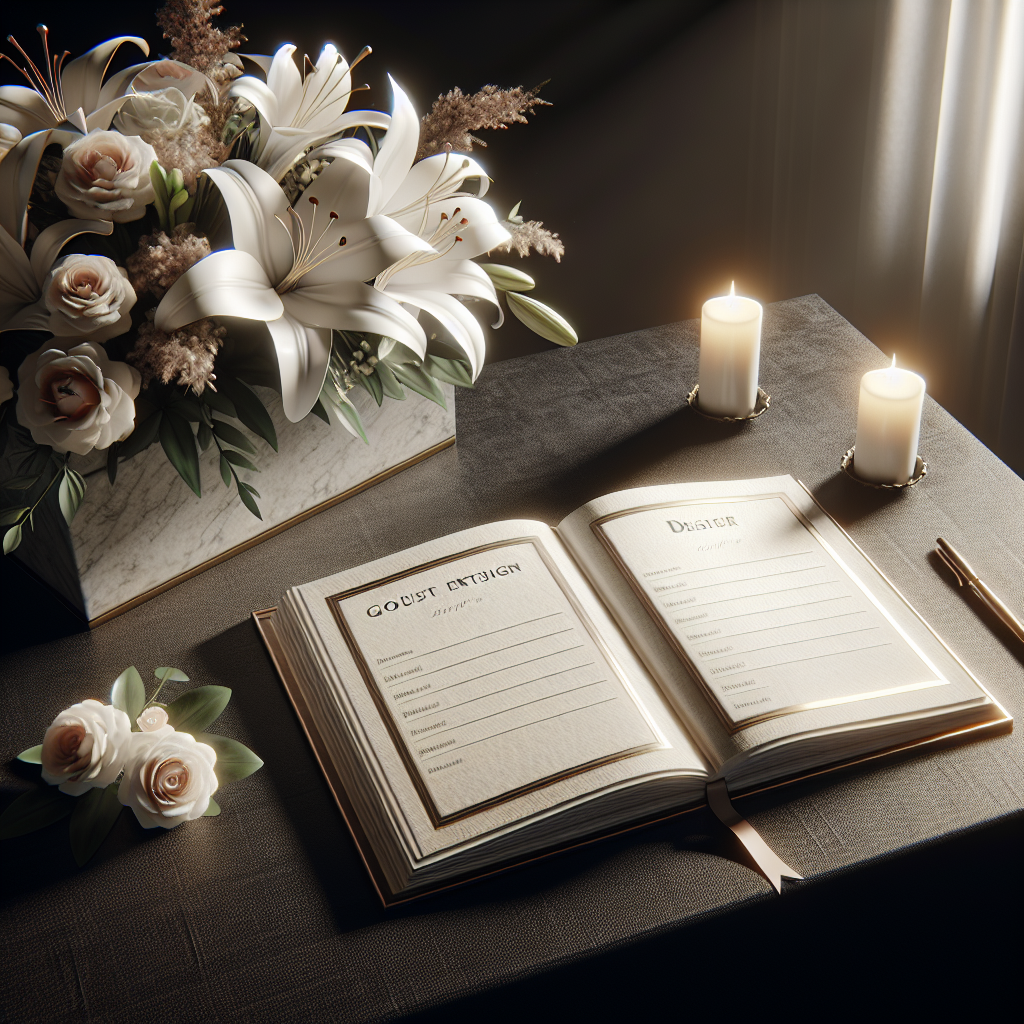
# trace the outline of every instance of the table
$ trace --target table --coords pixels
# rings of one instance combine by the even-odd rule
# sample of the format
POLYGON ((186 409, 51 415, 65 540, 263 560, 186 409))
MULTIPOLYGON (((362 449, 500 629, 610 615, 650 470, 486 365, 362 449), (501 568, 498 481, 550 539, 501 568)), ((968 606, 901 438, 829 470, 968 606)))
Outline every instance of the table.
MULTIPOLYGON (((714 423, 684 407, 697 370, 698 321, 688 321, 491 365, 474 391, 458 395, 458 445, 97 628, 8 654, 0 662, 4 761, 35 741, 57 711, 86 696, 103 696, 124 666, 176 665, 196 682, 230 685, 235 697, 217 729, 250 745, 267 761, 260 773, 217 794, 224 813, 156 836, 124 814, 92 863, 79 873, 66 846, 66 828, 0 844, 1 1018, 13 1021, 185 1021, 388 1020, 423 1011, 430 1020, 546 1018, 546 1011, 609 1019, 675 997, 675 1009, 730 1008, 739 1016, 745 999, 817 1002, 817 1015, 838 1020, 860 994, 869 1006, 885 977, 900 982, 908 1006, 953 1006, 957 995, 994 1008, 1017 947, 988 932, 1010 922, 1021 891, 1017 857, 1024 814, 1023 731, 867 770, 855 770, 737 801, 737 805, 779 854, 806 877, 776 897, 704 810, 386 912, 379 904, 248 615, 295 585, 440 535, 494 519, 523 516, 554 522, 589 498, 622 486, 792 473, 804 482, 1019 721, 1024 693, 1024 650, 960 595, 929 553, 938 534, 950 540, 1012 608, 1024 609, 1024 483, 929 398, 919 442, 930 471, 922 485, 896 495, 862 488, 839 472, 839 460, 854 438, 859 376, 886 358, 816 295, 765 307, 761 383, 773 397, 770 412, 745 426, 714 423)), ((3 804, 37 777, 38 770, 9 760, 0 769, 3 804)), ((21 621, 53 610, 40 602, 20 609, 21 621)))

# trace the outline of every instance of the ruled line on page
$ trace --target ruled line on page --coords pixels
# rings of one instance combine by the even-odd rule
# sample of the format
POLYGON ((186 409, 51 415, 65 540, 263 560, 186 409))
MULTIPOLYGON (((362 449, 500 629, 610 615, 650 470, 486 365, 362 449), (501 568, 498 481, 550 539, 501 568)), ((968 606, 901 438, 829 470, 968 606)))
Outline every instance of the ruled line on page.
POLYGON ((797 663, 831 657, 836 657, 892 645, 890 641, 884 643, 857 648, 844 651, 834 652, 806 658, 794 659, 765 666, 759 666, 753 669, 745 667, 732 672, 716 676, 715 681, 728 678, 737 674, 753 671, 763 671, 797 663))
MULTIPOLYGON (((694 591, 744 582, 748 582, 771 578, 783 575, 813 571, 817 569, 825 569, 826 565, 820 564, 804 568, 793 570, 787 570, 776 573, 769 573, 756 576, 722 581, 717 583, 685 588, 688 593, 694 591)), ((676 592, 684 587, 681 583, 664 589, 664 591, 671 591, 676 592)))
MULTIPOLYGON (((705 625, 717 622, 726 621, 737 618, 783 611, 793 608, 808 607, 814 605, 818 605, 832 601, 852 599, 852 595, 846 594, 838 597, 821 599, 809 602, 803 602, 796 604, 780 606, 770 609, 760 609, 750 612, 710 619, 702 619, 700 625, 705 625)), ((679 625, 686 624, 682 620, 674 619, 674 624, 679 625)), ((692 608, 701 608, 707 605, 696 605, 692 608)), ((724 602, 709 602, 708 604, 728 603, 724 602)), ((814 620, 801 620, 805 621, 816 621, 814 620)), ((739 599, 729 599, 730 601, 739 599)))
POLYGON ((385 667, 389 668, 432 655, 462 644, 470 642, 502 632, 559 615, 563 616, 564 612, 559 611, 547 615, 525 620, 502 628, 470 637, 464 640, 458 641, 440 648, 409 657, 389 664, 385 667))
MULTIPOLYGON (((716 634, 714 638, 715 643, 730 638, 744 636, 759 632, 784 629, 811 623, 829 621, 834 619, 858 615, 868 614, 866 609, 858 609, 851 612, 829 616, 800 620, 789 623, 779 623, 766 627, 729 634, 716 634)), ((712 622, 725 621, 725 619, 717 620, 702 620, 698 625, 702 627, 712 622)), ((770 614, 777 610, 773 609, 766 611, 746 614, 770 614)), ((748 617, 744 615, 734 617, 748 617)), ((841 634, 829 634, 833 635, 843 635, 841 634)))
POLYGON ((692 574, 698 572, 716 571, 720 569, 753 564, 770 560, 775 560, 803 555, 814 554, 812 550, 797 552, 771 556, 739 562, 730 563, 702 568, 694 569, 662 576, 646 581, 652 585, 662 580, 675 578, 692 574))
POLYGON ((439 756, 446 756, 457 750, 470 746, 535 725, 554 720, 561 717, 607 703, 618 700, 618 697, 612 697, 595 703, 568 710, 553 716, 528 723, 463 744, 452 747, 448 747, 442 751, 423 757, 423 761, 439 756))
MULTIPOLYGON (((703 608, 718 604, 781 594, 820 586, 835 585, 841 585, 841 581, 835 580, 828 580, 819 583, 809 584, 777 590, 761 592, 697 604, 693 604, 693 608, 703 608)), ((664 608, 669 609, 671 605, 663 604, 664 608)))
MULTIPOLYGON (((504 666, 490 672, 473 677, 432 690, 433 693, 439 693, 451 688, 481 679, 491 675, 527 664, 573 650, 579 650, 585 645, 581 644, 576 646, 553 652, 510 666, 504 666)), ((423 700, 422 696, 401 701, 399 704, 418 699, 423 700)), ((421 678, 417 675, 416 679, 421 678)))

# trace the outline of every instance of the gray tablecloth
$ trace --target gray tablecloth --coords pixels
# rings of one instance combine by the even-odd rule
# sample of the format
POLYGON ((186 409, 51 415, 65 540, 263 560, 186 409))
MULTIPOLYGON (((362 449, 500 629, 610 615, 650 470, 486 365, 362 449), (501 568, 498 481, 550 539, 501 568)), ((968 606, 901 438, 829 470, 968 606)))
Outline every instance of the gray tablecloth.
MULTIPOLYGON (((804 481, 1008 710, 1019 718, 1024 688, 1024 650, 963 597, 929 554, 938 535, 948 538, 1012 607, 1024 610, 1024 484, 929 398, 919 443, 930 469, 922 485, 894 496, 868 490, 840 475, 839 460, 854 438, 859 376, 887 362, 883 355, 818 297, 809 295, 765 308, 761 385, 773 396, 770 412, 745 426, 710 423, 684 407, 697 372, 698 323, 689 321, 489 366, 475 390, 458 395, 458 445, 95 629, 7 655, 0 664, 4 761, 35 740, 56 712, 89 694, 103 695, 124 666, 178 665, 197 683, 229 684, 235 697, 217 729, 248 744, 267 761, 260 773, 223 791, 221 817, 145 834, 126 813, 87 870, 74 868, 64 827, 0 844, 3 1019, 60 1021, 389 1019, 623 949, 684 932, 700 937, 700 920, 763 902, 762 926, 788 900, 854 872, 869 873, 917 846, 955 833, 999 828, 1023 810, 1024 778, 1021 731, 873 769, 849 771, 745 799, 738 805, 779 854, 806 877, 775 898, 766 881, 736 860, 705 811, 390 911, 382 910, 248 615, 275 602, 286 588, 437 536, 491 520, 527 515, 553 523, 589 498, 622 486, 790 473, 804 481)), ((37 770, 11 761, 0 768, 3 803, 28 786, 37 770)))

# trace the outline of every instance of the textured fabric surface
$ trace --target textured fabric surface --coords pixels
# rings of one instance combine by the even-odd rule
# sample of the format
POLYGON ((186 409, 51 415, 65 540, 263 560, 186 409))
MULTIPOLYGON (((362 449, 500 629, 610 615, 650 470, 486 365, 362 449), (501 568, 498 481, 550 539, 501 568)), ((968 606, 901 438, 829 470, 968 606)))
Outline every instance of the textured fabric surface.
POLYGON ((247 743, 265 759, 265 769, 217 794, 223 814, 166 832, 140 830, 126 812, 88 869, 77 872, 66 844, 66 826, 0 844, 0 932, 5 963, 0 975, 0 1019, 16 1021, 215 1021, 386 1020, 678 932, 701 919, 801 895, 950 834, 1000 826, 1024 807, 1024 752, 1021 731, 872 769, 849 770, 736 802, 781 857, 807 878, 775 897, 766 881, 738 862, 721 829, 702 811, 389 911, 382 910, 248 615, 290 587, 457 529, 516 515, 556 521, 589 498, 612 489, 665 482, 791 473, 803 481, 1017 719, 1022 711, 1024 650, 960 595, 929 553, 940 534, 952 542, 1011 607, 1024 610, 1024 483, 932 401, 927 399, 920 446, 930 471, 922 485, 894 496, 862 488, 839 473, 839 460, 854 438, 859 377, 887 359, 819 298, 810 295, 765 309, 761 384, 773 396, 770 412, 745 426, 714 424, 685 409, 685 397, 696 378, 698 323, 691 321, 492 365, 475 390, 458 395, 458 445, 99 627, 5 656, 0 663, 3 743, 0 782, 4 804, 38 777, 38 769, 8 760, 35 741, 58 710, 86 696, 104 697, 117 673, 134 662, 147 678, 156 665, 178 665, 193 682, 231 685, 235 698, 215 729, 247 743))

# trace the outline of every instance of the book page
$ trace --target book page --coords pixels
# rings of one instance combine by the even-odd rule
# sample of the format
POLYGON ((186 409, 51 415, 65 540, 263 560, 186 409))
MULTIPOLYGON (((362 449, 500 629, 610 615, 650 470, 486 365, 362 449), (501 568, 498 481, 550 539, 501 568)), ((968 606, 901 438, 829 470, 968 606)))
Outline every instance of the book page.
POLYGON ((681 659, 688 664, 730 731, 798 712, 946 685, 947 681, 783 494, 729 499, 684 501, 627 509, 594 521, 591 526, 681 659))
POLYGON ((459 552, 332 596, 328 602, 410 774, 436 826, 603 764, 667 746, 664 739, 633 693, 630 684, 542 544, 526 536, 459 552))

